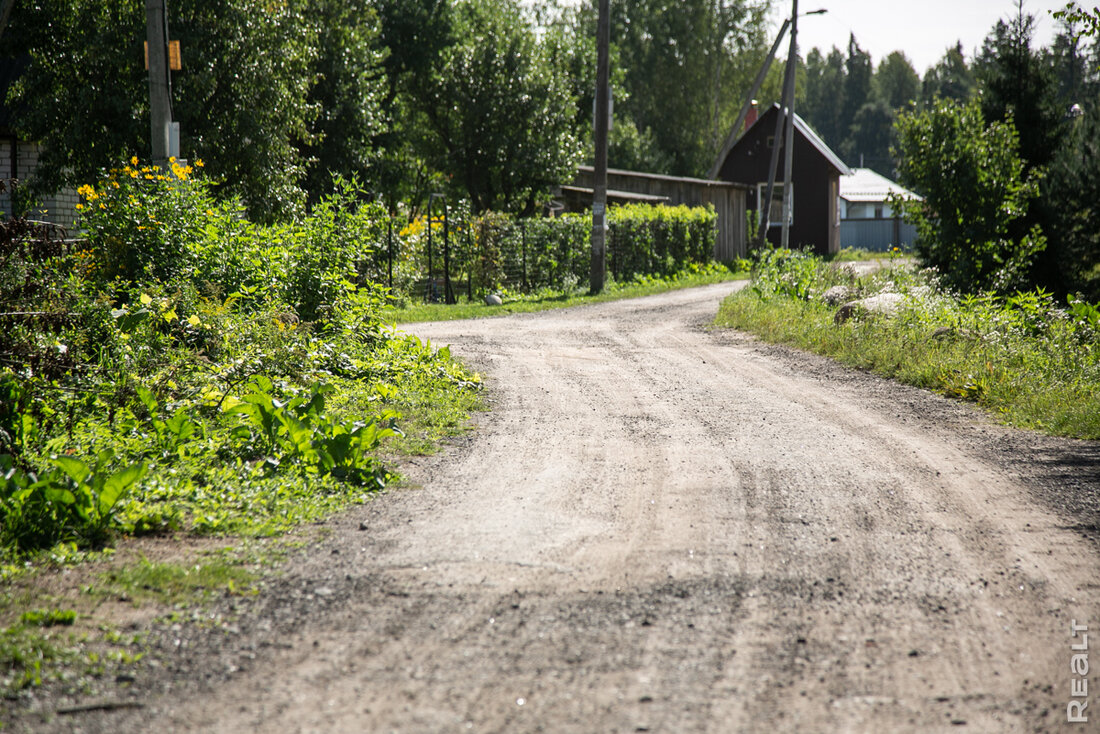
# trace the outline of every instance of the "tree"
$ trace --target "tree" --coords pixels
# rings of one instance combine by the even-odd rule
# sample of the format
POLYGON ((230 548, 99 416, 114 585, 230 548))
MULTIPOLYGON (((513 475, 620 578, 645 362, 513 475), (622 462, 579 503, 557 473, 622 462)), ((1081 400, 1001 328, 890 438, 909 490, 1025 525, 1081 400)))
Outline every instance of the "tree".
POLYGON ((1050 67, 1031 45, 1035 24, 1035 17, 1024 13, 1019 0, 1018 12, 1009 22, 999 21, 986 39, 976 64, 977 77, 982 91, 981 106, 986 120, 1011 121, 1019 135, 1021 154, 1026 161, 1029 169, 1044 166, 1052 159, 1060 138, 1064 113, 1057 101, 1055 81, 1050 67))
POLYGON ((895 51, 887 56, 879 65, 875 72, 872 85, 874 95, 881 100, 892 110, 902 109, 920 97, 921 81, 908 58, 901 51, 895 51))
POLYGON ((961 41, 953 48, 948 49, 940 61, 926 71, 922 84, 921 96, 924 105, 932 106, 937 98, 949 100, 964 101, 970 98, 975 88, 975 81, 964 55, 961 41))
POLYGON ((851 130, 856 115, 869 100, 872 90, 873 66, 872 60, 869 54, 860 48, 853 33, 849 41, 847 58, 845 64, 844 97, 843 111, 841 117, 842 132, 846 141, 850 138, 851 130))
POLYGON ((1091 302, 1100 302, 1100 207, 1096 206, 1100 199, 1100 112, 1094 108, 1074 122, 1066 140, 1051 163, 1047 179, 1043 182, 1044 204, 1049 224, 1051 245, 1042 264, 1041 278, 1044 285, 1059 294, 1081 293, 1091 302))
POLYGON ((318 52, 311 70, 316 81, 309 94, 309 103, 318 110, 308 142, 303 143, 300 152, 307 165, 305 187, 312 203, 333 191, 333 176, 364 181, 371 177, 376 161, 375 141, 385 130, 381 103, 386 90, 382 66, 387 52, 380 46, 378 14, 365 0, 315 0, 313 19, 318 52))
POLYGON ((530 213, 539 198, 553 186, 572 176, 579 151, 572 130, 574 104, 566 80, 551 67, 546 51, 515 5, 507 0, 467 0, 454 8, 458 42, 442 51, 430 77, 420 80, 413 102, 433 133, 436 164, 470 199, 475 210, 510 210, 530 213))
POLYGON ((951 286, 967 292, 991 289, 1003 292, 1027 285, 1027 273, 1037 253, 1047 245, 1040 228, 1033 227, 1017 240, 1006 235, 1027 213, 1029 202, 1038 195, 1038 178, 1025 174, 1025 165, 1019 154, 1017 134, 1011 124, 995 121, 987 124, 977 101, 962 103, 939 99, 928 110, 904 112, 897 122, 899 170, 901 182, 924 196, 922 201, 894 202, 919 231, 915 250, 923 265, 937 268, 951 286))
POLYGON ((886 102, 876 98, 866 103, 857 113, 852 125, 848 145, 853 161, 858 160, 861 165, 871 168, 888 177, 894 176, 894 166, 891 150, 895 112, 886 102))
POLYGON ((381 104, 383 129, 371 143, 378 152, 372 167, 372 180, 385 197, 392 212, 400 200, 420 202, 429 190, 442 185, 441 177, 429 164, 427 151, 433 146, 434 134, 417 110, 416 90, 425 89, 435 69, 441 66, 440 55, 457 41, 451 0, 373 0, 380 19, 379 45, 386 53, 383 65, 385 92, 381 104))
POLYGON ((743 96, 766 53, 767 6, 743 0, 641 0, 637 2, 612 4, 612 35, 624 73, 622 98, 615 102, 616 125, 625 117, 632 121, 635 132, 652 138, 659 152, 652 159, 669 161, 666 169, 653 172, 701 176, 709 169, 743 101, 743 96))
MULTIPOLYGON (((242 196, 254 218, 269 219, 293 213, 302 200, 301 184, 304 168, 297 144, 309 140, 315 109, 308 100, 316 34, 302 19, 309 16, 307 0, 180 0, 171 5, 170 29, 182 46, 184 70, 173 75, 174 118, 181 123, 181 150, 189 157, 204 158, 209 172, 223 183, 224 193, 242 196)), ((43 149, 31 190, 42 194, 95 179, 99 171, 149 149, 148 86, 142 63, 146 8, 141 0, 119 0, 107 4, 93 0, 42 0, 17 5, 5 43, 10 55, 29 54, 32 63, 11 90, 8 101, 16 109, 16 126, 22 137, 42 143, 43 149)))
POLYGON ((822 137, 829 146, 840 146, 847 137, 847 131, 843 126, 842 113, 846 105, 845 92, 845 57, 839 49, 833 47, 827 57, 817 48, 812 49, 807 56, 805 67, 805 88, 804 99, 799 102, 797 108, 802 116, 822 137))

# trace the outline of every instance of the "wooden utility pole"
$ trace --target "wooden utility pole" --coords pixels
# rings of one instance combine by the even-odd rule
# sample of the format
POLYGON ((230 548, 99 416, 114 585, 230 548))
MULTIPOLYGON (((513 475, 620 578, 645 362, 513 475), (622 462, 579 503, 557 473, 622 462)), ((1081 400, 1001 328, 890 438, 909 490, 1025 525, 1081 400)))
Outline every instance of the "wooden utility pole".
POLYGON ((591 263, 590 292, 596 294, 603 290, 605 277, 606 255, 607 211, 606 213, 609 121, 609 86, 610 0, 598 0, 597 47, 597 69, 594 132, 595 149, 591 244, 591 263))
POLYGON ((794 144, 795 110, 795 78, 798 58, 797 52, 798 0, 792 0, 793 4, 791 20, 791 38, 788 59, 789 70, 788 75, 789 92, 787 96, 787 118, 784 148, 785 156, 784 167, 781 247, 785 249, 789 247, 792 199, 793 150, 794 144))
POLYGON ((171 129, 171 104, 170 99, 165 0, 146 0, 147 34, 149 65, 150 121, 152 158, 153 162, 162 165, 166 164, 169 156, 171 129))

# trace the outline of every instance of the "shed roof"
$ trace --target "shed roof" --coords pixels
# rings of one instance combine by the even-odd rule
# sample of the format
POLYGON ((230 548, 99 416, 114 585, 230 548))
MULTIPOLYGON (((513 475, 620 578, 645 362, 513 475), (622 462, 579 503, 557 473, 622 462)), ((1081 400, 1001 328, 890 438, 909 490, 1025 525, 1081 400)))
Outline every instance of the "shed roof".
MULTIPOLYGON (((843 176, 853 172, 810 126, 795 112, 795 130, 803 136, 828 162, 835 169, 843 176)), ((711 178, 717 178, 722 167, 735 146, 740 143, 753 128, 764 123, 766 117, 771 125, 775 126, 774 116, 770 113, 783 114, 783 109, 777 101, 771 108, 759 116, 743 133, 739 134, 735 130, 731 132, 710 173, 711 178)))
MULTIPOLYGON (((747 187, 741 184, 719 180, 677 176, 610 168, 606 171, 609 176, 624 176, 633 178, 654 180, 672 183, 681 183, 708 188, 723 188, 742 189, 747 187)), ((594 167, 587 165, 578 165, 578 171, 594 172, 594 167)))
MULTIPOLYGON (((608 199, 643 202, 647 203, 660 204, 669 202, 669 196, 654 195, 608 189, 606 193, 608 199)), ((594 190, 591 188, 568 185, 561 185, 562 192, 566 192, 591 196, 594 194, 594 190)))
POLYGON ((897 195, 906 200, 921 200, 920 196, 897 183, 868 168, 857 168, 852 170, 850 174, 842 175, 840 179, 839 188, 840 197, 851 203, 878 202, 885 201, 890 195, 897 195))

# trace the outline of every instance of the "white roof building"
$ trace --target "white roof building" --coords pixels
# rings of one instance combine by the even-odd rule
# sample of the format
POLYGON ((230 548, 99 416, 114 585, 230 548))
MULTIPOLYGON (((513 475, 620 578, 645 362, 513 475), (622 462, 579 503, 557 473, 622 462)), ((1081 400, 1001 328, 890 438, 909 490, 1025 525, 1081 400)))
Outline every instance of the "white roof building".
POLYGON ((868 168, 854 168, 850 174, 841 176, 839 184, 841 219, 893 219, 894 213, 888 202, 890 196, 896 194, 907 200, 921 199, 921 197, 897 183, 868 168))

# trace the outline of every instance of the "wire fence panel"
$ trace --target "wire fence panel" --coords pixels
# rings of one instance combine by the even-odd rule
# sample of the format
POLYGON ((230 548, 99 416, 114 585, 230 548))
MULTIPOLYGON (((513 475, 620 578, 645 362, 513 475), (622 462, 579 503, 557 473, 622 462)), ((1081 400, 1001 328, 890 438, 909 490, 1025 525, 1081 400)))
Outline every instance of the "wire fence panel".
MULTIPOLYGON (((459 207, 444 211, 437 204, 433 218, 420 217, 410 222, 393 220, 382 228, 388 238, 377 250, 381 259, 372 270, 385 273, 386 282, 395 293, 431 302, 450 301, 462 294, 471 299, 493 292, 525 294, 544 290, 570 291, 589 279, 591 219, 586 215, 568 214, 552 218, 520 218, 493 212, 474 215, 459 207)), ((608 269, 616 280, 628 280, 638 275, 670 275, 690 264, 710 261, 717 232, 714 210, 698 208, 638 206, 611 209, 608 241, 608 269)))

